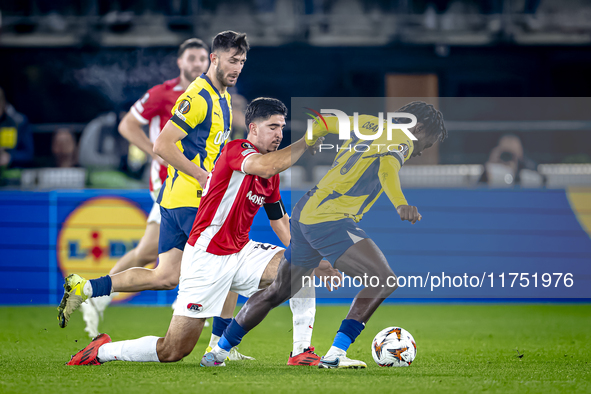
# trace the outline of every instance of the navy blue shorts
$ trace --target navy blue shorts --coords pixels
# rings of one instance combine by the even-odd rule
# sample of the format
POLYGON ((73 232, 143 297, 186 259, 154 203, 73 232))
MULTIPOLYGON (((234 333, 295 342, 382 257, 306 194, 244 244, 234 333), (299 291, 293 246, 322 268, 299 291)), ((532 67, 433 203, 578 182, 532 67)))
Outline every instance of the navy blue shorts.
POLYGON ((158 250, 159 254, 166 252, 174 248, 184 250, 185 245, 188 240, 198 209, 194 207, 184 207, 171 209, 167 209, 160 206, 161 216, 160 230, 158 250))
POLYGON ((290 221, 291 240, 288 248, 285 253, 285 257, 292 265, 313 268, 317 267, 322 259, 326 259, 334 266, 337 259, 353 245, 362 239, 369 238, 365 232, 351 219, 347 219, 310 225, 306 225, 294 220, 290 221))

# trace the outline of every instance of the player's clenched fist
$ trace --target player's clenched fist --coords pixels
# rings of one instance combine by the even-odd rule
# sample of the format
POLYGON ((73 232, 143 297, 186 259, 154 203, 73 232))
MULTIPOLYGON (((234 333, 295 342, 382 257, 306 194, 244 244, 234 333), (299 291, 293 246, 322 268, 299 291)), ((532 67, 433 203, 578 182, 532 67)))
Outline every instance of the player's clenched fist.
POLYGON ((329 132, 328 128, 324 127, 325 126, 320 127, 317 122, 313 122, 315 123, 310 127, 311 124, 308 125, 308 130, 306 130, 305 135, 306 144, 311 147, 318 143, 318 140, 322 137, 326 136, 329 132))
POLYGON ((406 221, 404 220, 410 221, 413 225, 416 221, 420 221, 422 217, 418 212, 417 206, 401 205, 396 208, 398 213, 399 214, 402 221, 406 221))
MULTIPOLYGON (((324 140, 324 137, 319 137, 313 145, 308 145, 308 149, 312 155, 315 155, 319 150, 324 140)), ((306 143, 308 143, 308 140, 306 140, 306 143)))

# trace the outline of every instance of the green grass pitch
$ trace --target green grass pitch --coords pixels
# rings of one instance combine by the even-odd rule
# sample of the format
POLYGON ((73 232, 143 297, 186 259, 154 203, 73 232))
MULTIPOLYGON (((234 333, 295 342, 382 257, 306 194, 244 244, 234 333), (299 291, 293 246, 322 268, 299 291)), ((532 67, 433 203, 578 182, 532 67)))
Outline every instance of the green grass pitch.
MULTIPOLYGON (((71 355, 88 344, 80 313, 76 314, 66 329, 59 329, 55 307, 0 307, 0 393, 168 393, 305 392, 339 393, 348 392, 375 394, 390 392, 591 392, 591 305, 511 304, 417 304, 390 305, 381 306, 349 351, 349 357, 365 360, 369 367, 364 370, 321 370, 311 367, 287 367, 286 363, 291 347, 291 313, 288 307, 280 307, 273 311, 262 324, 250 333, 240 347, 242 353, 256 357, 256 361, 234 362, 223 368, 200 368, 199 361, 209 340, 210 328, 206 328, 193 353, 182 361, 174 364, 112 362, 99 366, 68 367, 64 365, 71 355), (418 355, 411 367, 405 368, 380 368, 372 360, 370 345, 374 335, 382 329, 397 324, 412 333, 417 343, 418 355)), ((149 335, 164 335, 171 317, 171 308, 114 307, 107 310, 100 330, 110 334, 114 341, 149 335)), ((328 350, 348 306, 318 306, 313 341, 320 356, 328 350)))

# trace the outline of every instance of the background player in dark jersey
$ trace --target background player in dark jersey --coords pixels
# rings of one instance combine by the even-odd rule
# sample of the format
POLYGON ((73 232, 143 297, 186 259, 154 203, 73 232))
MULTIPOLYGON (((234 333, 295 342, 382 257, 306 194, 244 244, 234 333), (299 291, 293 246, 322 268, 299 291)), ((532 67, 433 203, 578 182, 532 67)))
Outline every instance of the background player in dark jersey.
MULTIPOLYGON (((291 227, 291 242, 280 264, 276 279, 270 287, 253 295, 225 331, 217 346, 206 356, 217 362, 234 346, 238 345, 245 334, 261 322, 271 309, 283 303, 302 287, 303 277, 310 274, 324 257, 349 277, 378 277, 378 283, 372 282, 357 294, 346 317, 337 333, 331 348, 321 360, 319 366, 325 368, 366 368, 364 361, 348 359, 346 352, 377 308, 397 287, 394 274, 382 251, 356 224, 384 190, 402 219, 414 223, 422 218, 416 207, 408 205, 400 189, 398 171, 408 158, 419 155, 436 142, 444 140, 447 134, 441 113, 432 106, 422 102, 413 102, 396 111, 413 114, 417 119, 417 124, 408 130, 419 140, 413 141, 400 130, 393 130, 393 141, 365 140, 353 136, 343 147, 356 145, 363 142, 371 149, 345 149, 335 159, 333 166, 320 182, 298 202, 292 214, 291 227), (383 149, 384 145, 396 145, 399 149, 383 149)), ((334 117, 324 132, 324 125, 315 128, 314 136, 338 132, 338 123, 334 117)), ((360 124, 372 123, 379 127, 379 118, 364 115, 359 118, 367 117, 360 124)), ((366 135, 375 134, 377 127, 371 127, 361 132, 366 135)), ((384 139, 387 133, 381 133, 384 139)))
MULTIPOLYGON (((194 37, 183 42, 179 47, 177 55, 177 65, 180 71, 179 76, 149 89, 131 108, 121 121, 118 128, 121 135, 152 158, 149 187, 152 198, 155 200, 167 176, 167 163, 159 156, 153 152, 153 145, 162 129, 170 118, 171 111, 178 98, 194 80, 207 70, 209 63, 209 47, 201 40, 194 37), (145 133, 143 129, 147 124, 149 135, 145 133)), ((151 263, 155 263, 158 256, 158 242, 161 218, 159 206, 155 201, 147 220, 146 231, 137 246, 121 257, 110 271, 111 275, 121 272, 133 267, 143 267, 151 263)), ((92 338, 98 335, 99 318, 112 300, 112 295, 104 297, 89 299, 81 307, 88 334, 92 338)))

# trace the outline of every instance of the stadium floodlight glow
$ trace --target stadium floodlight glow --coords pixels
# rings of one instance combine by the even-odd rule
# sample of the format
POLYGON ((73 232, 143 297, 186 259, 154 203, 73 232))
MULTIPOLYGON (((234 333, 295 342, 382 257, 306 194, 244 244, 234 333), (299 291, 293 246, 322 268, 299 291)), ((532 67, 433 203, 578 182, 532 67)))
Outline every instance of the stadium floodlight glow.
MULTIPOLYGON (((313 111, 318 117, 308 113, 313 119, 308 119, 307 126, 307 138, 313 139, 313 125, 320 118, 327 128, 326 122, 322 114, 332 114, 337 117, 339 126, 339 139, 343 140, 347 140, 351 138, 351 126, 349 116, 343 111, 336 109, 321 109, 320 113, 309 108, 306 108, 313 111)), ((392 130, 396 129, 402 130, 411 140, 415 141, 419 140, 408 130, 417 125, 417 120, 416 116, 410 113, 400 112, 388 112, 386 117, 387 121, 387 139, 392 140, 392 130), (402 124, 393 121, 398 118, 406 118, 411 120, 411 122, 402 124)), ((366 123, 362 127, 370 129, 374 131, 375 135, 365 135, 360 133, 359 128, 359 113, 354 111, 353 118, 353 131, 358 139, 369 140, 376 140, 382 136, 383 130, 384 112, 379 112, 378 116, 379 120, 378 125, 370 125, 366 123)))

